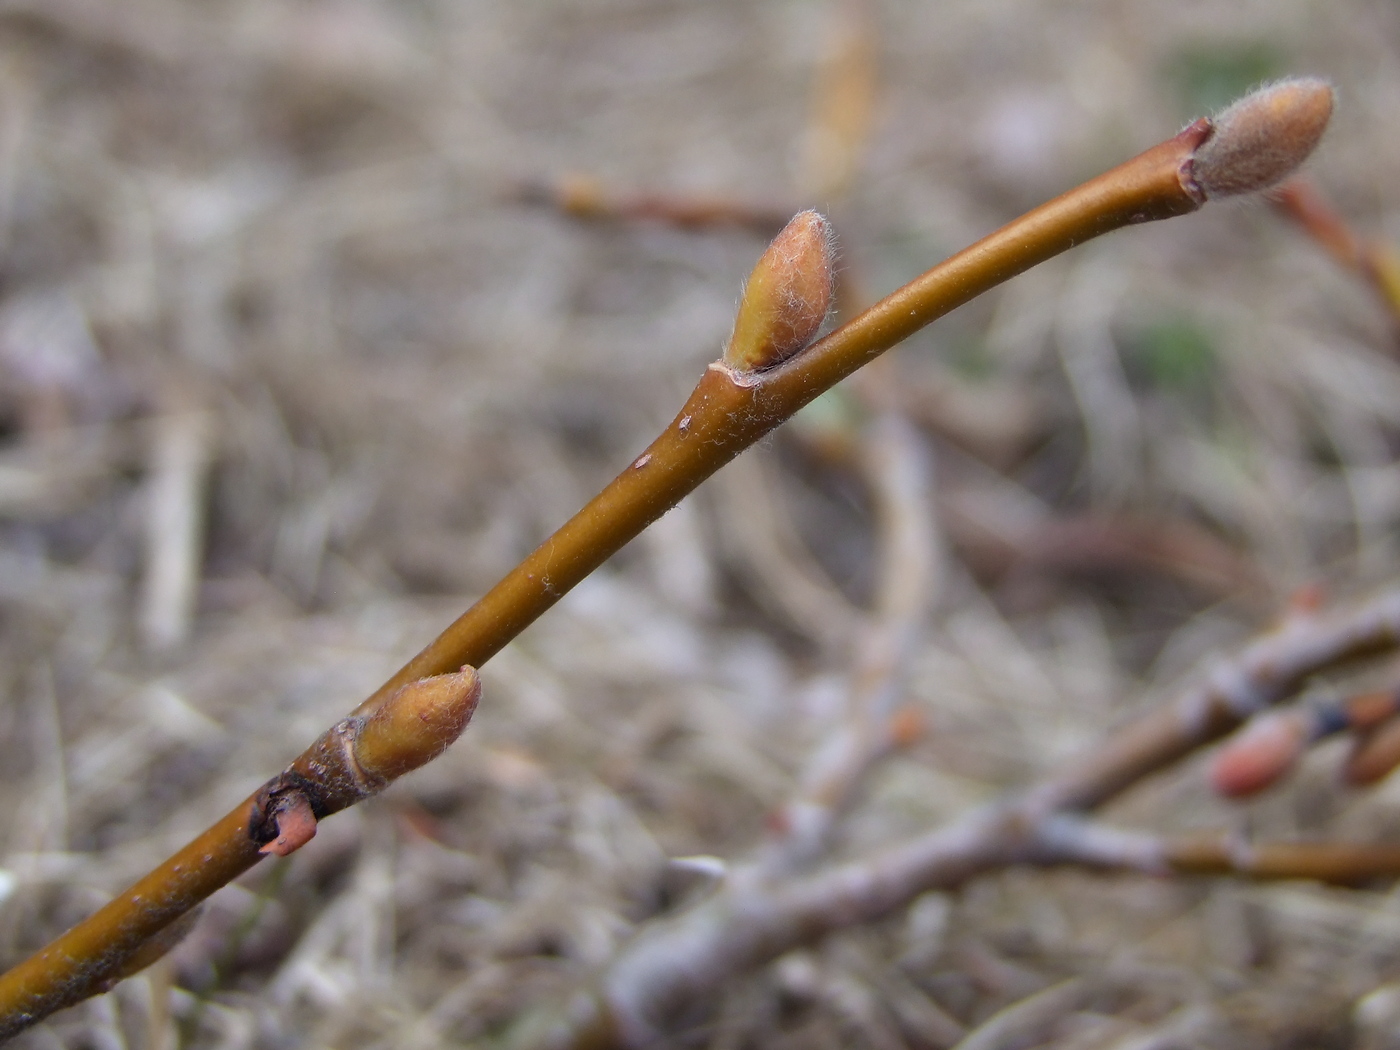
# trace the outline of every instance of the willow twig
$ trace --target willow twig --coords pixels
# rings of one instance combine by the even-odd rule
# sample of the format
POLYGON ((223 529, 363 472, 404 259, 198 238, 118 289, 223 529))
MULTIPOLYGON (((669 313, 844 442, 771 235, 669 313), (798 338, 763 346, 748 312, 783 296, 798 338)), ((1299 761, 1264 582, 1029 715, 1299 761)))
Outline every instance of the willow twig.
POLYGON ((0 978, 0 1040, 16 1033, 55 1010, 102 991, 160 958, 188 932, 193 906, 267 854, 286 855, 314 837, 317 821, 375 794, 398 777, 436 757, 460 735, 474 711, 480 692, 479 678, 470 667, 459 671, 404 685, 370 715, 353 714, 328 730, 287 768, 160 867, 68 933, 0 978))
POLYGON ((1115 828, 1075 815, 1059 814, 1040 823, 1023 860, 1038 865, 1080 865, 1105 869, 1134 871, 1154 875, 1229 875, 1257 881, 1306 880, 1346 886, 1400 876, 1400 845, 1381 843, 1352 843, 1321 841, 1277 842, 1251 842, 1239 834, 1222 831, 1170 836, 1115 828))
MULTIPOLYGON (((354 711, 352 717, 369 719, 409 684, 484 663, 588 575, 709 476, 831 386, 958 305, 1084 240, 1125 226, 1192 212, 1213 197, 1262 188, 1288 174, 1317 144, 1331 112, 1332 90, 1319 80, 1297 80, 1274 85, 1239 102, 1214 123, 1203 117, 1176 136, 1023 216, 942 263, 808 347, 786 345, 782 328, 803 331, 813 315, 819 324, 828 306, 794 298, 792 314, 770 313, 772 346, 783 351, 766 360, 733 343, 726 359, 710 366, 673 422, 626 470, 354 711)), ((147 939, 258 860, 257 843, 247 833, 256 799, 250 798, 146 877, 29 960, 0 977, 0 1035, 18 1030, 95 989, 94 975, 109 974, 147 939)), ((791 287, 778 287, 764 277, 782 264, 769 250, 756 266, 750 289, 781 298, 831 284, 800 268, 791 287)), ((796 234, 792 243, 805 252, 824 245, 824 238, 796 234)), ((741 313, 768 307, 746 294, 741 313)), ((822 263, 830 271, 830 257, 817 251, 822 263)))

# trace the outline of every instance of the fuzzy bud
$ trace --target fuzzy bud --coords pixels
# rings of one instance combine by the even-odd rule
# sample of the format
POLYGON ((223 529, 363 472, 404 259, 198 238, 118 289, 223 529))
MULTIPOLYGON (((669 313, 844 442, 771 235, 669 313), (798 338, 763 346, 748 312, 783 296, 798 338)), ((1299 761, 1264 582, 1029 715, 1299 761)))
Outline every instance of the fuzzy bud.
POLYGON ((1334 99, 1332 86, 1320 78, 1290 78, 1271 84, 1249 94, 1212 119, 1213 133, 1195 152, 1189 170, 1190 179, 1207 200, 1266 189, 1292 173, 1316 147, 1331 116, 1334 99))
POLYGON ((829 221, 811 209, 797 214, 772 242, 753 269, 745 288, 731 337, 722 359, 724 364, 739 372, 755 372, 777 365, 808 346, 817 335, 831 307, 834 293, 833 240, 829 221))

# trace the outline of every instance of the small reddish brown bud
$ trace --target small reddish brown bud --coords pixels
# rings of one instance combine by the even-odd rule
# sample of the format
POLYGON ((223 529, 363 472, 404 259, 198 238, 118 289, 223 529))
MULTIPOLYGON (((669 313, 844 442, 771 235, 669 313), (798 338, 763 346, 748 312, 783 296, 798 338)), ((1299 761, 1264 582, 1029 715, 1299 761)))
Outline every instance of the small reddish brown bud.
POLYGON ((1310 154, 1322 136, 1332 112, 1334 97, 1332 87, 1320 78, 1291 78, 1268 85, 1242 98, 1212 120, 1213 133, 1194 153, 1188 174, 1207 199, 1253 192, 1272 186, 1294 171, 1310 154))
POLYGON ((1258 716, 1225 744, 1212 765, 1209 777, 1212 786, 1217 793, 1227 797, 1242 797, 1254 794, 1274 784, 1291 769, 1306 749, 1310 734, 1308 719, 1296 712, 1258 716))
POLYGON ((754 372, 774 366, 810 345, 823 324, 831 307, 834 291, 833 243, 830 223, 818 213, 810 210, 797 214, 772 242, 753 269, 745 288, 731 337, 722 359, 724 364, 739 372, 754 372))
POLYGON ((1343 767, 1343 777, 1349 783, 1359 786, 1373 784, 1385 777, 1400 764, 1400 718, 1394 718, 1383 723, 1372 731, 1358 736, 1343 767))

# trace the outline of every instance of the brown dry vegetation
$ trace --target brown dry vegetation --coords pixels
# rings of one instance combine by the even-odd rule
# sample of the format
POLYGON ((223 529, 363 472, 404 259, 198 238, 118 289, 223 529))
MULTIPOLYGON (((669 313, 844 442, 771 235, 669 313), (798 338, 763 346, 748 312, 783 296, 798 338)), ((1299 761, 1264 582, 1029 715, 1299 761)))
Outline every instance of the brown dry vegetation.
MULTIPOLYGON (((520 201, 519 185, 583 170, 611 191, 718 197, 791 212, 813 200, 812 85, 836 23, 831 4, 811 2, 224 0, 4 0, 0 24, 0 963, 18 960, 138 876, 262 782, 373 688, 633 457, 670 417, 729 331, 739 284, 765 241, 742 228, 578 220, 520 201), (180 589, 193 557, 198 593, 180 589)), ((1263 205, 1225 205, 1086 245, 971 305, 895 352, 889 374, 926 434, 939 496, 939 579, 905 690, 926 730, 880 767, 834 847, 844 857, 938 823, 1064 763, 1270 621, 1303 584, 1356 594, 1400 577, 1400 371, 1395 321, 1370 289, 1263 205)), ((876 578, 870 494, 840 444, 849 402, 835 398, 723 472, 487 665, 477 720, 446 756, 214 897, 194 933, 157 968, 19 1038, 17 1046, 436 1047, 484 1041, 593 973, 641 922, 697 893, 666 858, 746 855, 841 711, 854 624, 876 578)), ((1389 891, 1010 870, 738 976, 688 1038, 709 1046, 968 1046, 1379 1046, 1399 1007, 1400 913, 1389 891)), ((868 143, 834 219, 851 283, 881 294, 1030 205, 1154 142, 1259 78, 1294 71, 1332 77, 1342 104, 1311 172, 1363 232, 1400 237, 1400 7, 1377 0, 888 3, 873 4, 879 91, 868 143)), ((1284 787, 1243 808, 1211 798, 1197 760, 1131 794, 1108 815, 1135 827, 1382 840, 1400 828, 1399 780, 1359 794, 1335 786, 1335 751, 1323 751, 1284 787)))

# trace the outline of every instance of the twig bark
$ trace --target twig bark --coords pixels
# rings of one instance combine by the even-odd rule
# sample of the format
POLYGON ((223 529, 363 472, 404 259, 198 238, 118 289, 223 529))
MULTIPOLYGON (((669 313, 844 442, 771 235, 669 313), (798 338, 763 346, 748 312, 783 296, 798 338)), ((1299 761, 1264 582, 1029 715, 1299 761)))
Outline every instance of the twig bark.
POLYGON ((279 775, 270 780, 223 819, 150 874, 74 929, 0 978, 0 1039, 5 1039, 58 1009, 100 992, 159 958, 188 930, 175 928, 194 906, 268 853, 290 853, 314 835, 315 821, 369 797, 406 772, 436 757, 461 734, 474 710, 481 690, 475 670, 464 668, 455 673, 427 678, 401 688, 371 715, 351 715, 331 728, 279 775))
POLYGON ((1348 887, 1400 874, 1400 845, 1325 841, 1253 842, 1238 834, 1224 831, 1168 836, 1116 828, 1076 815, 1058 814, 1040 822, 1023 862, 1041 865, 1077 865, 1158 875, 1229 875, 1256 880, 1310 880, 1348 887))

